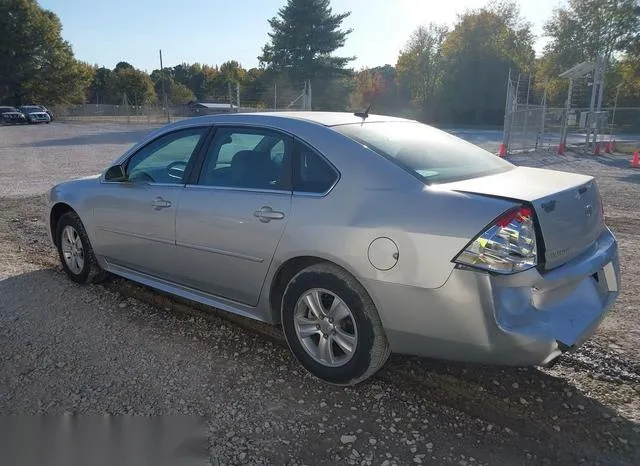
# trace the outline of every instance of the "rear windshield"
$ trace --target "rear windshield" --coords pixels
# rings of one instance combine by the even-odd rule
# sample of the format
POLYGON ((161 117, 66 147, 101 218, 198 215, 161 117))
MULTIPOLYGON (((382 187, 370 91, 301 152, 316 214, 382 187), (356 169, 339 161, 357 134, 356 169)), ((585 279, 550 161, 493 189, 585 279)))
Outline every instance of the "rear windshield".
POLYGON ((397 122, 374 122, 333 126, 334 130, 357 141, 402 167, 426 183, 433 184, 453 181, 494 174, 512 169, 513 165, 477 146, 443 131, 421 123, 406 121, 397 122))

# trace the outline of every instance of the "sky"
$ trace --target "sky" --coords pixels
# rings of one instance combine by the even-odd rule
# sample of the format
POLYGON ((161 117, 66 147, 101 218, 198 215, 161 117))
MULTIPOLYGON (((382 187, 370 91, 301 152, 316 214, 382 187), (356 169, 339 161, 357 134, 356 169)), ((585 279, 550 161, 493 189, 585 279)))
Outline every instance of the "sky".
MULTIPOLYGON (((103 1, 71 0, 39 0, 41 6, 57 14, 63 25, 62 37, 70 42, 78 59, 110 68, 120 61, 127 61, 136 67, 150 72, 159 67, 159 50, 162 49, 164 67, 171 66, 186 62, 219 65, 228 60, 236 59, 246 68, 257 66, 262 47, 268 41, 269 20, 287 0, 113 0, 103 1)), ((470 8, 478 8, 486 5, 486 0, 332 0, 331 4, 334 12, 352 11, 342 27, 353 29, 344 47, 335 54, 358 57, 350 64, 356 69, 396 63, 397 57, 413 30, 430 22, 453 24, 459 14, 470 8)), ((555 8, 564 4, 564 0, 520 0, 521 13, 533 26, 533 31, 536 36, 535 52, 540 53, 545 42, 542 36, 542 26, 555 8)))

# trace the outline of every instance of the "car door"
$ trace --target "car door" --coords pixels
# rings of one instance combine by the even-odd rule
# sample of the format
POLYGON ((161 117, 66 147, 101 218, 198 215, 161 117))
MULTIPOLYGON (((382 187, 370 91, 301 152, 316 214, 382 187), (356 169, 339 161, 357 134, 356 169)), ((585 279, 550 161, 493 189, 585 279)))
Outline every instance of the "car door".
POLYGON ((275 131, 256 128, 234 127, 219 127, 204 157, 197 181, 186 186, 180 200, 176 222, 177 263, 181 274, 180 283, 214 295, 252 306, 256 305, 269 267, 288 220, 291 201, 291 139, 287 136, 275 131))
POLYGON ((162 278, 171 279, 173 274, 172 258, 175 253, 175 217, 180 195, 184 187, 183 179, 185 172, 195 160, 195 155, 203 143, 209 127, 196 127, 178 130, 159 136, 135 152, 125 163, 126 180, 117 182, 103 181, 98 198, 94 199, 94 218, 97 252, 110 263, 162 278))

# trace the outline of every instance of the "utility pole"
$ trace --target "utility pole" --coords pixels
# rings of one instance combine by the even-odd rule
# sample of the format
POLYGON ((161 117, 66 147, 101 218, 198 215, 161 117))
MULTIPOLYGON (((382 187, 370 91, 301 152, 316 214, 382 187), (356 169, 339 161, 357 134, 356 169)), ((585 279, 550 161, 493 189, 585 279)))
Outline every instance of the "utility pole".
POLYGON ((236 101, 237 111, 239 111, 240 105, 240 86, 239 82, 236 82, 236 101))
POLYGON ((232 90, 231 85, 231 81, 228 81, 228 96, 230 107, 231 110, 233 107, 232 90))
POLYGON ((274 83, 274 110, 276 110, 277 106, 277 83, 274 83))
POLYGON ((165 90, 165 84, 164 71, 162 57, 162 52, 160 48, 159 55, 160 59, 161 77, 161 88, 163 103, 164 110, 166 113, 167 117, 167 121, 169 124, 170 120, 170 117, 169 112, 167 106, 167 98, 165 90))

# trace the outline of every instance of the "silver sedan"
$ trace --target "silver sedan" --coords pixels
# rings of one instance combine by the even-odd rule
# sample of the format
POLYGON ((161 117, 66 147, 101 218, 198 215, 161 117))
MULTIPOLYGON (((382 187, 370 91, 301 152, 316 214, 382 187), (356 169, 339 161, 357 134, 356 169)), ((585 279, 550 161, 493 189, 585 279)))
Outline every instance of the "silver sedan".
POLYGON ((283 327, 290 350, 305 369, 324 381, 342 385, 360 382, 379 370, 392 352, 458 361, 510 365, 547 365, 591 336, 620 292, 617 242, 605 223, 598 186, 591 176, 515 166, 476 146, 427 125, 405 119, 363 114, 308 112, 205 116, 173 123, 151 133, 98 175, 62 183, 51 189, 49 199, 50 233, 68 277, 79 283, 93 283, 113 274, 220 309, 283 327))

